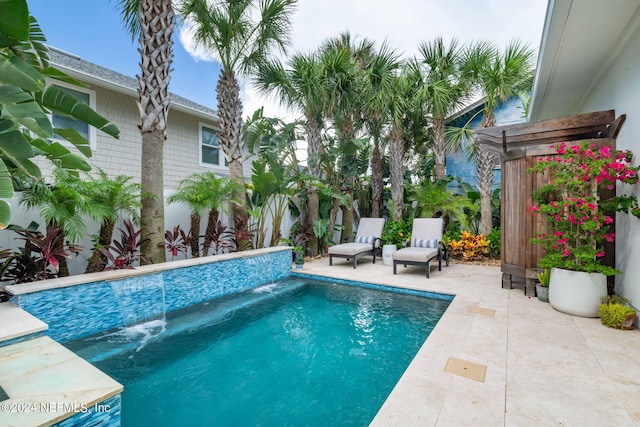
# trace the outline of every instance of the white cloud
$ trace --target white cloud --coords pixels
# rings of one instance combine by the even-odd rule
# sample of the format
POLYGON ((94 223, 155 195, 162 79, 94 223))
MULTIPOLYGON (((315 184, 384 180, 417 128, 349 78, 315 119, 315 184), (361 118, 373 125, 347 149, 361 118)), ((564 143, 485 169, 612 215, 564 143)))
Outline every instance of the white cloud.
POLYGON ((195 38, 195 31, 191 20, 187 19, 186 18, 180 27, 179 32, 179 40, 187 52, 197 61, 214 61, 213 57, 207 49, 200 44, 196 43, 195 38))
MULTIPOLYGON (((492 41, 500 47, 505 47, 510 40, 517 38, 537 49, 539 46, 547 4, 547 0, 531 0, 526 2, 519 0, 392 0, 299 0, 293 19, 293 28, 291 52, 311 52, 327 39, 348 31, 353 35, 372 39, 379 45, 386 39, 395 49, 406 57, 415 54, 419 43, 429 41, 441 35, 446 41, 456 36, 463 44, 481 40, 492 41)), ((282 108, 272 99, 265 99, 243 84, 244 117, 264 104, 266 115, 293 118, 294 114, 282 108)), ((188 52, 198 60, 212 60, 204 49, 196 47, 191 34, 183 27, 180 32, 180 40, 188 52)))

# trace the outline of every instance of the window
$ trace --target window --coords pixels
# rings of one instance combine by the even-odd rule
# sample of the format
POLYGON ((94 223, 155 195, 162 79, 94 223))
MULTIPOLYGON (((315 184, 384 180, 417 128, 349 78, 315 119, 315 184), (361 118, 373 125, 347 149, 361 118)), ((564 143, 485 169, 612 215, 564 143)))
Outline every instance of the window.
MULTIPOLYGON (((59 128, 63 129, 68 128, 73 128, 88 141, 92 149, 96 149, 96 135, 95 128, 75 118, 58 114, 54 112, 51 115, 51 120, 53 128, 59 128)), ((95 92, 82 88, 72 87, 58 83, 54 84, 63 91, 72 95, 78 100, 87 104, 93 109, 95 110, 95 92)), ((62 140, 66 143, 64 139, 54 135, 54 138, 62 140)))
POLYGON ((200 125, 201 160, 202 165, 208 165, 224 167, 228 165, 225 156, 220 147, 219 142, 219 138, 216 132, 213 128, 204 125, 200 125))

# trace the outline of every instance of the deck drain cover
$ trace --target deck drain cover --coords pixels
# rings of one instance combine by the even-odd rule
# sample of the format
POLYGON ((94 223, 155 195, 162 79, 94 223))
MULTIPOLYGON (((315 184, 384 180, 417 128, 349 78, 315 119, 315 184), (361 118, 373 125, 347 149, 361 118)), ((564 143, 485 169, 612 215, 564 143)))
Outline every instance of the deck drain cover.
POLYGON ((485 382, 486 366, 472 362, 452 357, 450 357, 447 362, 444 371, 480 382, 485 382))
POLYGON ((479 314, 491 317, 495 317, 496 310, 484 308, 477 306, 473 306, 469 308, 469 312, 477 314, 479 314))

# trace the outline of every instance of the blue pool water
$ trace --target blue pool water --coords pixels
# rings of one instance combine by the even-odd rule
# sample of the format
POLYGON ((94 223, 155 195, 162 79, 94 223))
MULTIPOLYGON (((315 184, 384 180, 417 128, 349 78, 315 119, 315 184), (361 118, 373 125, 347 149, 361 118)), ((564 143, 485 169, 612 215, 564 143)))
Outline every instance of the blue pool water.
POLYGON ((123 384, 122 426, 166 426, 189 425, 241 426, 319 426, 323 425, 364 426, 370 422, 449 304, 449 299, 435 299, 377 289, 296 278, 231 295, 168 314, 165 319, 64 344, 123 384))

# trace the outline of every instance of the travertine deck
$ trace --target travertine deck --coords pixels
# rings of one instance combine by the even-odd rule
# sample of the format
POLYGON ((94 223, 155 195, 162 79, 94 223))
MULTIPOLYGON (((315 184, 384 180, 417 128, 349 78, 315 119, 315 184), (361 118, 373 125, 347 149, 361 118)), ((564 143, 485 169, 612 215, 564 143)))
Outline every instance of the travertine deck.
POLYGON ((456 297, 443 317, 373 421, 374 426, 640 426, 640 331, 617 331, 603 326, 598 320, 569 316, 556 311, 550 305, 523 295, 522 289, 502 290, 499 268, 453 264, 439 272, 432 266, 431 278, 427 280, 421 267, 400 268, 394 277, 391 266, 385 266, 379 258, 375 265, 367 258, 360 260, 355 271, 349 262, 335 261, 331 268, 326 258, 304 264, 304 273, 455 294, 456 297), (445 367, 450 357, 486 366, 484 382, 445 372, 445 367))
POLYGON ((0 348, 0 383, 10 399, 0 402, 0 425, 21 427, 51 425, 77 413, 91 410, 94 405, 122 392, 124 387, 83 359, 50 338, 44 336, 0 348))

